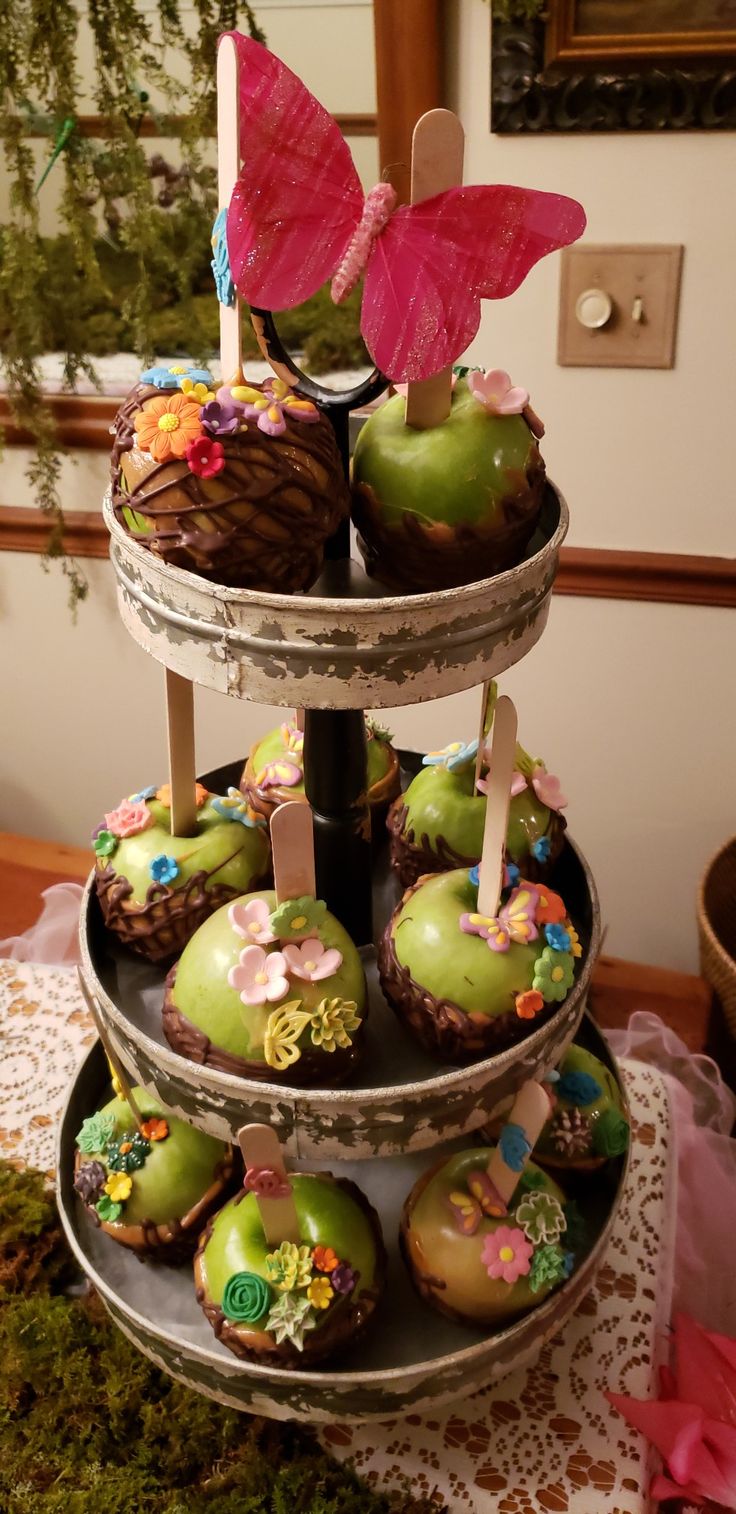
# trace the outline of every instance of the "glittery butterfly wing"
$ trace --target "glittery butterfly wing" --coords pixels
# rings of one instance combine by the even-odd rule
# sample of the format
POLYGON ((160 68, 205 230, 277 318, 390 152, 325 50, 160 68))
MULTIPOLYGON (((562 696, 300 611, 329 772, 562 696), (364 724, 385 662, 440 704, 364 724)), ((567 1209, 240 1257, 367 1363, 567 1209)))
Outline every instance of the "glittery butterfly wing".
POLYGON ((379 369, 397 383, 427 378, 454 360, 463 352, 479 328, 481 299, 501 299, 515 292, 537 260, 580 237, 587 221, 581 205, 565 196, 504 185, 459 187, 395 212, 374 246, 366 272, 361 323, 362 336, 379 369))
POLYGON ((535 911, 538 897, 535 890, 524 888, 517 888, 499 912, 499 922, 505 927, 511 940, 519 944, 525 944, 536 939, 538 934, 535 918, 535 911))
POLYGON ((363 211, 363 191, 348 148, 335 122, 301 82, 278 58, 252 39, 233 32, 239 54, 240 148, 243 169, 232 195, 227 218, 227 241, 233 279, 242 297, 254 306, 275 310, 291 308, 308 298, 332 275, 341 260, 363 211))

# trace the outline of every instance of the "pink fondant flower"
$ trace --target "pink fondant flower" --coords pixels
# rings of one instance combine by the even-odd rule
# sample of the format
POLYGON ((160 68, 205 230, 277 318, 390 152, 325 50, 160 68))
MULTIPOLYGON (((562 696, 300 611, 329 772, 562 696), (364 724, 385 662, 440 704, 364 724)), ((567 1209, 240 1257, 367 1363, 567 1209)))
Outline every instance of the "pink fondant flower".
POLYGON ((467 385, 474 397, 491 414, 504 416, 521 414, 529 402, 529 395, 523 388, 513 385, 509 376, 504 370, 489 370, 484 373, 470 372, 467 377, 467 385))
POLYGON ((512 1284, 530 1272, 533 1248, 521 1229, 501 1226, 485 1236, 482 1249, 482 1261, 491 1279, 502 1279, 507 1283, 512 1284))
POLYGON ((132 802, 128 800, 123 800, 116 809, 105 814, 105 823, 107 828, 113 835, 122 838, 138 834, 150 826, 153 822, 153 816, 145 802, 132 802))
POLYGON ((215 476, 224 469, 226 461, 223 447, 221 442, 214 440, 209 435, 203 435, 190 442, 186 449, 186 458, 190 471, 203 478, 210 478, 215 476))
POLYGON ((238 964, 230 969, 228 976, 228 984, 239 992, 242 1002, 247 1005, 254 1005, 277 1001, 286 995, 289 985, 286 977, 287 963, 282 952, 267 953, 258 945, 246 946, 240 955, 238 964))
POLYGON ((291 1185, 286 1177, 267 1167, 247 1167, 244 1182, 245 1191, 253 1192, 257 1197, 266 1198, 284 1198, 289 1196, 292 1191, 291 1185))
POLYGON ((236 903, 230 906, 228 914, 229 922, 237 934, 243 937, 252 944, 263 945, 272 943, 277 939, 270 927, 270 909, 264 899, 253 899, 246 904, 236 903))
POLYGON ((519 771, 515 771, 512 776, 510 793, 512 798, 521 794, 527 788, 527 781, 525 775, 519 771))
POLYGON ((543 765, 536 765, 532 775, 532 784, 536 794, 541 803, 551 810, 559 811, 567 806, 568 800, 561 790, 559 778, 547 772, 543 765))
POLYGON ((285 946, 283 954, 286 961, 288 971, 293 975, 308 982, 313 982, 329 977, 337 971, 343 960, 341 952, 334 948, 325 948, 322 942, 315 938, 311 938, 298 945, 290 943, 285 946))

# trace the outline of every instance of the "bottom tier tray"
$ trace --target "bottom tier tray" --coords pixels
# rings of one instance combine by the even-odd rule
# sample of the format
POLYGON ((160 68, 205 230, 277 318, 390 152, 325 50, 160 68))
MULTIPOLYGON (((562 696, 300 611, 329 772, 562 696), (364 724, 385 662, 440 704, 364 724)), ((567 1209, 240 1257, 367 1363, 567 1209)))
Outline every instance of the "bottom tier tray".
MULTIPOLYGON (((592 1246, 570 1279, 535 1311, 508 1328, 494 1333, 463 1327, 429 1310, 415 1294, 397 1249, 401 1206, 414 1181, 433 1159, 427 1152, 373 1161, 329 1164, 334 1174, 355 1178, 380 1213, 389 1257, 388 1286, 370 1336, 323 1369, 300 1372, 242 1363, 217 1341, 197 1303, 190 1264, 177 1267, 143 1263, 90 1224, 72 1186, 75 1137, 83 1118, 109 1096, 108 1071, 100 1042, 95 1044, 77 1073, 61 1119, 58 1154, 59 1207, 66 1235, 78 1264, 99 1293, 116 1325, 159 1367, 197 1391, 236 1408, 276 1418, 312 1422, 359 1421, 431 1410, 480 1388, 531 1361, 571 1315, 586 1292, 603 1257, 624 1186, 628 1159, 615 1159, 575 1194, 589 1228, 592 1246)), ((587 1017, 578 1038, 617 1073, 606 1043, 587 1017)), ((473 1141, 469 1136, 437 1150, 459 1149, 473 1141)))

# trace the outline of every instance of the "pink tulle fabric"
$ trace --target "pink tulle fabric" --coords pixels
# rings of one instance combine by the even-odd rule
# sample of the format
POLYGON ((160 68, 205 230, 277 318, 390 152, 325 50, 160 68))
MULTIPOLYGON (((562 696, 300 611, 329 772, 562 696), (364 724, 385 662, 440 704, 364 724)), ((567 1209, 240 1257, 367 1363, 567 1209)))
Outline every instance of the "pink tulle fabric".
POLYGON ((78 939, 79 917, 83 890, 80 884, 66 882, 51 886, 42 893, 43 907, 39 920, 24 933, 0 940, 0 958, 11 958, 17 961, 46 965, 72 965, 80 961, 78 939))

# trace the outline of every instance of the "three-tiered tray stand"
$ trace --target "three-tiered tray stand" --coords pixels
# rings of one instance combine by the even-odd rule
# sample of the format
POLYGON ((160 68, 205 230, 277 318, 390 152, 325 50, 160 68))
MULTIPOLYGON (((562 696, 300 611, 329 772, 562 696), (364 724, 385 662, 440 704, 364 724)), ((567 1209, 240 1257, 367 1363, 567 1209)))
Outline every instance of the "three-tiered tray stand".
MULTIPOLYGON (((318 891, 361 947, 370 988, 365 1057, 352 1087, 335 1090, 303 1089, 246 1080, 189 1062, 171 1050, 160 1026, 164 971, 133 957, 105 930, 91 877, 85 893, 81 925, 82 972, 113 1048, 132 1076, 178 1116, 218 1137, 232 1139, 246 1122, 267 1122, 276 1129, 292 1166, 330 1170, 356 1179, 380 1214, 389 1256, 388 1287, 370 1334, 332 1365, 304 1372, 243 1363, 216 1340, 195 1298, 191 1267, 145 1265, 90 1225, 72 1188, 74 1138, 83 1118, 107 1095, 109 1077, 101 1042, 91 1051, 70 1092, 61 1128, 58 1167, 62 1218, 75 1256, 124 1333, 157 1364, 198 1391, 246 1411, 317 1422, 385 1417, 434 1407, 467 1394, 531 1359, 578 1305, 604 1250, 622 1190, 626 1161, 610 1162, 586 1209, 592 1246, 568 1281, 527 1316, 499 1333, 464 1327, 428 1310, 415 1294, 398 1252, 400 1207, 417 1177, 442 1150, 468 1144, 499 1102, 514 1094, 523 1081, 553 1068, 580 1027, 601 934, 594 880, 579 849, 567 838, 552 881, 567 901, 585 949, 574 988, 554 1016, 517 1046, 463 1068, 437 1066, 397 1021, 379 989, 373 945, 399 896, 384 846, 370 847, 365 799, 366 756, 363 711, 421 702, 478 685, 519 661, 541 637, 568 517, 564 500, 549 484, 537 532, 521 564, 491 579, 436 593, 401 596, 383 592, 351 557, 347 530, 331 543, 324 574, 308 594, 285 596, 222 587, 166 564, 132 540, 116 520, 108 498, 105 508, 122 622, 140 646, 166 667, 169 690, 198 685, 238 698, 305 710, 305 788, 313 809, 318 891)), ((330 413, 347 467, 349 415, 385 386, 377 373, 358 389, 339 396, 299 375, 300 387, 330 413)), ((273 362, 299 373, 264 313, 263 338, 273 362)), ((238 784, 243 759, 201 777, 211 790, 238 784)), ((582 1032, 597 1055, 614 1064, 590 1021, 582 1032)), ((419 759, 403 753, 406 780, 419 759)))

